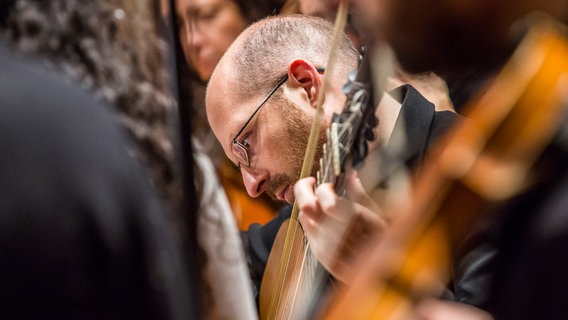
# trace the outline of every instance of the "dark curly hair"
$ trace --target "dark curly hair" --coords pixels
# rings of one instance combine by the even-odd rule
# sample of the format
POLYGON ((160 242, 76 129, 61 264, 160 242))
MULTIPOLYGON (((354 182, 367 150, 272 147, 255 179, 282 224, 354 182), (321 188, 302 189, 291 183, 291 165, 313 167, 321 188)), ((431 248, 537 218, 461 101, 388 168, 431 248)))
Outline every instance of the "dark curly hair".
POLYGON ((151 173, 150 181, 160 192, 165 203, 177 208, 181 197, 174 167, 174 150, 168 119, 175 106, 167 88, 162 46, 166 44, 160 39, 155 23, 159 12, 145 1, 109 0, 87 1, 52 0, 48 1, 26 0, 0 0, 2 7, 0 19, 1 31, 18 50, 46 57, 51 66, 68 74, 94 92, 97 97, 110 103, 122 124, 135 141, 129 150, 151 173))

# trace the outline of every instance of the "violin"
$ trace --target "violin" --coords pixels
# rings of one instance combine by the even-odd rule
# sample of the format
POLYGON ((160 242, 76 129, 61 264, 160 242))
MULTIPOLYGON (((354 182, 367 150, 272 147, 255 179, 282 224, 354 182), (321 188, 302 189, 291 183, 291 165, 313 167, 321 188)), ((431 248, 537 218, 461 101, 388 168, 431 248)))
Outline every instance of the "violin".
POLYGON ((439 297, 451 275, 450 268, 452 259, 456 256, 459 245, 481 220, 491 217, 492 209, 528 188, 536 178, 532 171, 536 160, 550 143, 564 119, 567 87, 565 76, 568 72, 568 41, 561 27, 547 18, 533 17, 530 22, 530 28, 511 58, 482 94, 470 104, 464 115, 469 119, 449 133, 425 164, 419 178, 413 180, 412 193, 409 203, 401 203, 392 207, 392 223, 378 243, 368 247, 360 256, 359 271, 351 285, 330 293, 312 319, 410 319, 416 304, 426 297, 439 297))

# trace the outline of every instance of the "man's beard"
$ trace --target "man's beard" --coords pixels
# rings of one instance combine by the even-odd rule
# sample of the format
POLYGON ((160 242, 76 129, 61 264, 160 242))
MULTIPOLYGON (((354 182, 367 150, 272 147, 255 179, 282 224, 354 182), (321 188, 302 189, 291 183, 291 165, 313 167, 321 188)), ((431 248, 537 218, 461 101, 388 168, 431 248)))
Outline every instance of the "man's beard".
MULTIPOLYGON (((270 181, 266 192, 275 199, 274 190, 283 185, 293 185, 299 180, 304 160, 312 125, 313 117, 311 117, 293 102, 279 95, 276 99, 278 102, 276 108, 280 109, 283 121, 286 123, 285 132, 286 136, 281 151, 282 156, 285 157, 287 162, 291 164, 293 174, 288 174, 280 173, 273 176, 270 181)), ((319 169, 319 161, 323 154, 323 146, 326 140, 326 127, 322 123, 316 145, 310 176, 316 176, 319 169)))

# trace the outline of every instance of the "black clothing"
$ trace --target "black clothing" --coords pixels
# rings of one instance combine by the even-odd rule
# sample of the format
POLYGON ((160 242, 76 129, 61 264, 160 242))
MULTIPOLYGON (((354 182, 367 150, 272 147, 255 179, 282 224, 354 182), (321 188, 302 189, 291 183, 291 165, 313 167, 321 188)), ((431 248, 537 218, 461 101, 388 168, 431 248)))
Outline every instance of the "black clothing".
POLYGON ((460 72, 459 75, 443 77, 448 87, 449 96, 454 106, 455 111, 460 114, 464 113, 466 111, 468 102, 474 97, 478 96, 483 90, 489 79, 498 72, 498 68, 494 67, 487 70, 483 69, 477 68, 468 72, 460 72))
POLYGON ((260 287, 262 279, 269 255, 274 241, 282 223, 291 216, 292 209, 292 205, 286 205, 279 210, 274 218, 263 226, 257 223, 251 224, 248 230, 239 232, 243 243, 246 261, 249 268, 253 291, 257 305, 260 291, 260 287))
MULTIPOLYGON (((449 111, 435 112, 434 105, 421 96, 411 85, 404 85, 390 92, 391 95, 401 103, 402 107, 396 122, 391 140, 399 140, 395 135, 403 133, 407 142, 405 150, 399 156, 407 167, 413 170, 419 170, 420 165, 430 149, 453 124, 462 119, 459 115, 449 111)), ((262 226, 254 223, 247 231, 241 233, 253 285, 257 294, 259 289, 266 264, 272 245, 281 224, 290 216, 292 207, 287 205, 278 212, 277 218, 262 226)), ((390 148, 387 143, 386 149, 390 148)))
POLYGON ((14 56, 0 43, 0 181, 0 319, 186 319, 191 302, 188 297, 187 279, 179 249, 166 225, 162 209, 135 159, 127 154, 125 136, 111 115, 89 95, 57 75, 49 74, 36 62, 14 56))
MULTIPOLYGON (((398 156, 404 160, 405 165, 417 174, 426 157, 437 141, 457 122, 465 120, 454 113, 449 111, 435 112, 433 106, 428 107, 429 102, 424 99, 415 89, 408 85, 404 85, 390 93, 395 97, 403 97, 400 101, 404 107, 400 110, 403 118, 399 118, 395 126, 405 126, 405 131, 407 142, 405 154, 398 156)), ((447 289, 444 293, 442 298, 485 308, 488 297, 487 293, 489 284, 489 271, 493 264, 496 248, 493 242, 494 235, 487 225, 480 224, 479 228, 471 232, 460 248, 460 252, 452 265, 452 277, 447 289)), ((391 139, 396 141, 395 133, 400 132, 395 130, 391 139)))
MULTIPOLYGON (((393 131, 390 141, 399 141, 398 134, 404 131, 406 143, 404 153, 397 156, 403 161, 407 168, 413 171, 418 171, 428 153, 435 144, 451 126, 455 124, 461 117, 453 112, 447 111, 436 112, 433 104, 428 101, 410 85, 404 85, 390 92, 390 93, 402 106, 393 131), (403 130, 396 130, 402 126, 403 130)), ((390 143, 385 147, 389 149, 390 143)))
POLYGON ((442 298, 454 301, 469 304, 480 308, 486 311, 489 300, 488 293, 491 281, 491 273, 495 263, 495 257, 497 253, 497 247, 495 244, 496 234, 496 230, 490 227, 489 221, 484 221, 479 223, 477 227, 469 233, 463 242, 457 245, 458 250, 457 255, 452 264, 451 269, 452 277, 447 289, 442 298))
POLYGON ((537 181, 527 190, 509 201, 494 214, 498 220, 495 224, 495 234, 499 235, 497 242, 499 253, 496 257, 488 309, 495 319, 566 319, 568 314, 568 256, 566 252, 568 245, 568 173, 566 169, 568 162, 568 119, 565 115, 562 126, 554 142, 546 150, 537 162, 534 171, 537 181))
MULTIPOLYGON (((503 72, 494 79, 500 79, 503 74, 507 74, 507 87, 500 82, 487 83, 488 91, 498 88, 504 97, 515 97, 514 104, 505 106, 512 109, 506 116, 513 123, 533 128, 531 135, 536 135, 537 130, 556 130, 552 143, 546 145, 542 154, 528 155, 529 159, 519 159, 521 153, 508 152, 507 157, 492 151, 491 157, 512 163, 532 160, 531 156, 537 157, 527 174, 519 172, 520 191, 511 198, 490 203, 489 210, 479 213, 491 219, 486 230, 486 245, 498 248, 491 266, 486 274, 490 278, 488 295, 485 307, 496 320, 566 319, 568 315, 568 256, 566 252, 568 245, 568 108, 565 83, 566 65, 556 63, 559 58, 567 59, 566 48, 568 40, 562 26, 552 32, 556 22, 533 17, 528 20, 532 23, 528 38, 521 42, 511 60, 502 68, 503 72), (526 115, 523 119, 516 110, 525 104, 540 114, 549 113, 560 128, 537 128, 526 115), (527 81, 521 92, 516 88, 510 92, 504 91, 513 82, 513 87, 523 81, 527 81), (554 114, 547 106, 552 103, 560 103, 560 114, 554 114), (526 75, 531 75, 530 81, 516 79, 525 79, 526 75)), ((506 139, 516 149, 527 146, 518 137, 510 136, 506 139)), ((504 138, 499 132, 502 128, 498 127, 489 139, 494 141, 504 138)), ((492 101, 481 95, 475 101, 492 101)), ((490 141, 485 149, 495 148, 490 141)), ((494 107, 499 107, 502 103, 498 102, 494 107)), ((478 131, 484 130, 480 124, 478 131)), ((477 119, 481 123, 486 119, 477 119)))

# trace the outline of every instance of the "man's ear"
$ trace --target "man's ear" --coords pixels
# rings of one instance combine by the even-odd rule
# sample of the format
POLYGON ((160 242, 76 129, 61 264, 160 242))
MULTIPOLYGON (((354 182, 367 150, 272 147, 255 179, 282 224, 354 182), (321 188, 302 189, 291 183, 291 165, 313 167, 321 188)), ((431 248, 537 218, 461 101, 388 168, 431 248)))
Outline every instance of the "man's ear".
POLYGON ((313 106, 316 106, 317 98, 320 89, 322 84, 322 80, 318 71, 315 66, 306 61, 302 59, 296 59, 289 64, 288 71, 288 76, 290 83, 291 87, 298 87, 302 88, 305 92, 310 102, 313 106))

